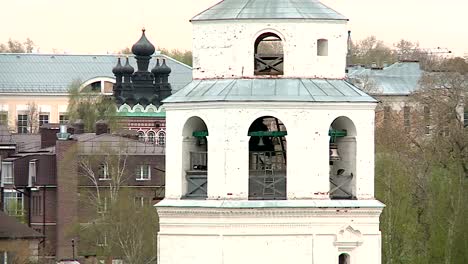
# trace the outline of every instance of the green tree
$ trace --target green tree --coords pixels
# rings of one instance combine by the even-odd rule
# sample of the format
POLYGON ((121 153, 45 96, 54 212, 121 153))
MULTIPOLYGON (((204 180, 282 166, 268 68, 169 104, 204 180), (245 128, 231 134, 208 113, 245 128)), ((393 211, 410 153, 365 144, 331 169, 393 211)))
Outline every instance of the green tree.
POLYGON ((192 51, 183 51, 176 49, 169 50, 164 48, 161 48, 160 50, 161 54, 165 55, 183 63, 187 65, 192 66, 193 61, 192 60, 192 51))
POLYGON ((81 155, 79 165, 80 176, 88 179, 92 187, 81 189, 80 193, 80 207, 88 209, 82 210, 88 212, 87 216, 81 219, 78 231, 80 235, 80 251, 89 254, 95 254, 101 258, 108 258, 121 259, 126 263, 141 264, 154 263, 156 259, 156 237, 158 229, 158 219, 157 214, 149 199, 138 200, 138 191, 126 187, 126 183, 133 171, 129 171, 126 151, 128 146, 124 145, 129 142, 124 140, 118 145, 108 145, 104 142, 100 147, 100 151, 91 155, 81 155))
POLYGON ((371 36, 352 44, 351 53, 351 63, 354 64, 370 66, 382 67, 386 64, 390 64, 397 61, 397 56, 396 52, 389 47, 384 44, 383 41, 379 40, 374 36, 371 36))
POLYGON ((85 126, 85 132, 95 132, 95 123, 100 120, 106 120, 112 130, 117 129, 118 125, 117 108, 112 96, 100 94, 100 93, 91 89, 81 88, 81 81, 74 81, 69 87, 69 96, 68 113, 70 122, 73 123, 78 120, 82 120, 85 126))

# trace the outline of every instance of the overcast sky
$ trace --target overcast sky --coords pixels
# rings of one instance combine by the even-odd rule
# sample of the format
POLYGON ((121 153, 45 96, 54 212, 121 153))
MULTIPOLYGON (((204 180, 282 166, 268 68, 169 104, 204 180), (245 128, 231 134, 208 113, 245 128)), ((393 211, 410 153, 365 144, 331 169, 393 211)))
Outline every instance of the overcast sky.
MULTIPOLYGON (((40 0, 5 0, 2 4, 2 14, 0 18, 0 43, 4 43, 10 38, 24 41, 28 36, 38 45, 42 53, 50 52, 54 49, 61 52, 87 54, 102 54, 115 52, 133 44, 140 36, 142 27, 146 28, 149 39, 157 46, 166 48, 191 49, 191 24, 187 21, 195 15, 219 1, 218 0, 40 0)), ((426 48, 444 47, 449 49, 459 56, 468 55, 468 0, 323 0, 322 2, 350 18, 349 27, 355 40, 373 35, 390 45, 402 38, 412 41, 419 41, 421 47, 426 48)))

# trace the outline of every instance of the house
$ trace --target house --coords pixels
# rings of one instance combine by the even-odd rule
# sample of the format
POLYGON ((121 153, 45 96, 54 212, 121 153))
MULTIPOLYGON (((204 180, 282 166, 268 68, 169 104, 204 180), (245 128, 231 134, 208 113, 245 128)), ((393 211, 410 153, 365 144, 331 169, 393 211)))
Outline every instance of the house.
POLYGON ((14 138, 24 138, 24 135, 10 134, 3 125, 0 144, 1 162, 1 192, 2 210, 20 219, 44 238, 39 247, 40 258, 50 260, 72 258, 72 239, 76 240, 77 257, 80 244, 78 238, 70 234, 70 227, 90 220, 101 208, 92 207, 83 202, 87 195, 91 197, 97 189, 106 194, 113 179, 113 172, 109 160, 116 156, 126 163, 121 172, 124 177, 120 179, 120 188, 131 189, 134 197, 128 197, 136 203, 154 203, 164 196, 165 147, 147 142, 140 142, 138 138, 106 133, 108 129, 105 122, 97 122, 96 133, 83 133, 83 124, 76 123, 72 133, 60 133, 59 124, 46 124, 41 127, 39 142, 35 142, 36 148, 18 147, 14 138), (87 168, 96 173, 92 175, 86 174, 83 170, 83 161, 95 161, 87 168))
POLYGON ((42 243, 44 236, 30 228, 26 225, 21 223, 14 217, 8 215, 1 211, 0 212, 0 264, 19 263, 26 263, 28 260, 33 262, 38 260, 38 252, 39 244, 42 243))
MULTIPOLYGON (((68 101, 68 89, 75 80, 79 85, 81 90, 111 95, 115 78, 112 69, 121 55, 84 55, 62 54, 6 54, 0 54, 0 123, 6 124, 13 133, 37 133, 40 126, 47 123, 65 123, 68 119, 67 111, 68 101)), ((175 91, 183 87, 192 80, 191 67, 156 52, 149 67, 154 67, 157 58, 165 60, 167 64, 172 70, 168 80, 175 91)), ((142 127, 141 122, 133 122, 131 128, 137 130, 141 128, 146 129, 146 125, 142 127)), ((129 64, 136 68, 136 61, 134 55, 129 55, 129 64)))

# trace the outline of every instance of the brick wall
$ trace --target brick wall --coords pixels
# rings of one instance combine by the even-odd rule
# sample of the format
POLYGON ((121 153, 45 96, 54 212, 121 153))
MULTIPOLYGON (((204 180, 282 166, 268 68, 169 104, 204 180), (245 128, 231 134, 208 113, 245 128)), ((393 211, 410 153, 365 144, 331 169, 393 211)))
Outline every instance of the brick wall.
POLYGON ((71 234, 75 226, 78 222, 77 208, 78 204, 77 180, 78 162, 76 158, 76 141, 71 140, 65 141, 58 140, 56 147, 57 173, 57 238, 56 259, 58 260, 73 257, 72 250, 72 239, 75 239, 75 252, 77 252, 77 237, 75 237, 71 234))

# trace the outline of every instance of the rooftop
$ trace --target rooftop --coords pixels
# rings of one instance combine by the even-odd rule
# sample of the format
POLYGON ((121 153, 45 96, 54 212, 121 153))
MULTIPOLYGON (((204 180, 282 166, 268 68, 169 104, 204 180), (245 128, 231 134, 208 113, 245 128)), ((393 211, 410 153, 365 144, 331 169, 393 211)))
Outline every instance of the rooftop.
POLYGON ((0 211, 0 239, 38 239, 43 237, 43 235, 30 228, 26 225, 19 222, 16 218, 6 215, 4 212, 0 211))
POLYGON ((418 62, 398 62, 382 69, 371 69, 358 66, 359 67, 351 67, 349 70, 348 76, 351 82, 364 90, 370 94, 375 95, 408 95, 417 90, 419 82, 423 74, 423 73, 418 62))
POLYGON ((325 20, 347 20, 347 18, 316 0, 224 0, 195 16, 191 21, 222 20, 256 19, 302 19, 325 20))
MULTIPOLYGON (((69 85, 76 80, 83 82, 100 77, 115 78, 112 71, 117 62, 117 58, 122 55, 80 55, 58 54, 28 54, 0 53, 0 93, 10 93, 17 94, 21 93, 40 94, 67 94, 69 85)), ((172 70, 169 80, 174 91, 179 90, 192 80, 192 69, 188 66, 164 55, 156 55, 155 57, 167 58, 167 64, 172 70)), ((136 61, 133 56, 129 56, 131 65, 136 68, 136 61)), ((152 59, 150 65, 150 70, 154 65, 156 60, 152 59)))
POLYGON ((168 98, 163 102, 168 103, 197 102, 216 102, 239 101, 283 101, 306 102, 376 102, 376 100, 363 92, 350 83, 343 80, 333 79, 214 79, 212 80, 195 80, 182 89, 168 98))

